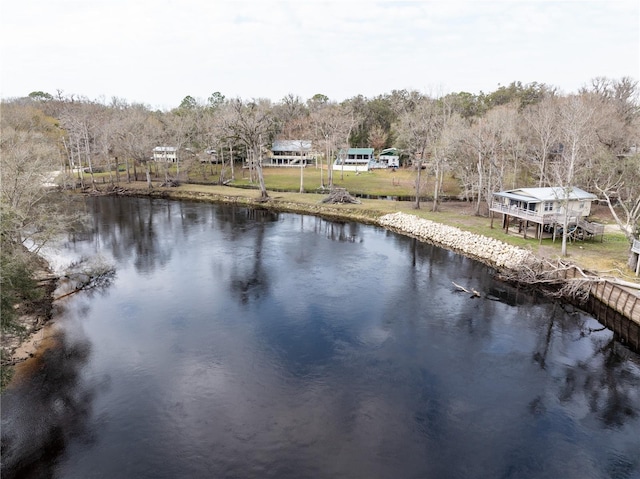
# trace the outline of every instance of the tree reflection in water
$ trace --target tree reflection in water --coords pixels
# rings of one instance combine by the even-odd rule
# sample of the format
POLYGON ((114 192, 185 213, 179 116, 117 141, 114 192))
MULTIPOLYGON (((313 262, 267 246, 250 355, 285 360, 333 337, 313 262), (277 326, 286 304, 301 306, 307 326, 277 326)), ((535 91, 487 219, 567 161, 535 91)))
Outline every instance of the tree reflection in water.
MULTIPOLYGON (((563 336, 553 335, 554 328, 561 327, 566 328, 565 335, 575 337, 576 342, 586 336, 590 338, 593 345, 592 354, 586 357, 574 356, 572 361, 564 364, 559 368, 557 363, 554 371, 549 371, 555 378, 557 386, 557 399, 564 403, 587 401, 589 410, 608 428, 619 428, 638 416, 634 407, 640 400, 640 377, 633 381, 628 381, 635 376, 628 368, 633 365, 628 361, 638 357, 617 341, 614 335, 607 332, 600 327, 594 329, 587 318, 577 310, 571 311, 572 306, 555 303, 548 318, 545 334, 539 335, 540 342, 532 356, 533 360, 539 364, 541 369, 547 369, 547 356, 552 349, 569 349, 572 345, 552 343, 563 336), (567 317, 573 319, 568 322, 567 317)), ((536 414, 542 410, 546 410, 545 400, 539 396, 530 405, 532 413, 536 414)))
MULTIPOLYGON (((115 259, 119 274, 108 296, 91 298, 93 313, 77 312, 92 348, 71 340, 43 364, 44 356, 32 362, 30 386, 20 382, 3 399, 3 471, 6 477, 279 477, 615 477, 634 478, 640 468, 638 453, 640 361, 587 314, 510 287, 494 279, 490 268, 445 250, 373 227, 238 207, 135 199, 98 198, 94 236, 70 251, 89 255, 96 249, 115 259), (483 292, 474 300, 455 291, 454 282, 483 292)), ((66 322, 65 331, 74 336, 75 323, 66 322)))
POLYGON ((50 338, 44 350, 21 365, 21 372, 2 397, 2 479, 38 477, 52 477, 55 459, 63 455, 70 439, 92 442, 92 432, 88 427, 95 392, 93 388, 83 389, 79 387, 79 375, 90 354, 90 344, 87 340, 68 339, 61 332, 50 338), (25 397, 29 398, 29 403, 22 402, 25 397))
MULTIPOLYGON (((246 228, 250 226, 254 233, 255 240, 248 254, 252 255, 252 261, 248 262, 252 266, 246 270, 241 266, 245 263, 241 254, 237 257, 242 261, 236 261, 232 270, 229 284, 232 293, 237 296, 242 304, 245 304, 251 300, 257 300, 266 295, 269 289, 269 280, 267 271, 263 265, 263 255, 265 232, 266 225, 271 222, 277 221, 278 214, 266 210, 252 209, 246 211, 246 215, 242 216, 242 222, 246 228)), ((238 221, 238 215, 225 216, 225 219, 232 221, 238 221)))

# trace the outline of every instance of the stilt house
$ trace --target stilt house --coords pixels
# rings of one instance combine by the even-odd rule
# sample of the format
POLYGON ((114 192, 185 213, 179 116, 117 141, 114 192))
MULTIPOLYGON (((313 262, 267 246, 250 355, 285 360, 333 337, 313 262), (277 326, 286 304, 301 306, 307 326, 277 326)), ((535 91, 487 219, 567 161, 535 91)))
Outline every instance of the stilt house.
POLYGON ((555 236, 560 233, 566 217, 570 233, 576 239, 584 239, 598 235, 603 236, 605 226, 586 220, 591 211, 591 203, 598 197, 577 187, 566 188, 558 187, 544 187, 542 188, 523 188, 493 193, 493 197, 490 209, 492 213, 492 227, 493 225, 493 213, 498 213, 502 215, 502 226, 507 233, 510 227, 515 225, 526 239, 529 228, 533 228, 534 238, 540 238, 545 233, 555 236))

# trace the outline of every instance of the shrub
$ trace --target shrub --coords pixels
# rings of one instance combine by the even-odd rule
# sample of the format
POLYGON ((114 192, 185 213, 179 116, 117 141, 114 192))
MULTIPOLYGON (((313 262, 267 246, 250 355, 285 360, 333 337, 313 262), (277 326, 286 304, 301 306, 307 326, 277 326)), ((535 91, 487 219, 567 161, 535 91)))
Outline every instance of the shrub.
POLYGON ((23 303, 30 303, 41 298, 43 292, 34 279, 34 269, 33 262, 29 261, 28 252, 22 248, 13 246, 3 241, 0 250, 0 323, 3 331, 17 331, 21 329, 15 320, 17 316, 16 305, 23 303))

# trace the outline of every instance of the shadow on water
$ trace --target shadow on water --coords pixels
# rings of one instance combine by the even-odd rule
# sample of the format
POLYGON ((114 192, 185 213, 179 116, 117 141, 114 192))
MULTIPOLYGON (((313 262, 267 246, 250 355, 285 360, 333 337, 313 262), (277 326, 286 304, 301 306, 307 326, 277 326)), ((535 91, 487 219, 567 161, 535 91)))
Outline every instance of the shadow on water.
POLYGON ((640 353, 640 325, 635 323, 593 296, 590 296, 584 308, 597 319, 601 324, 614 332, 616 339, 636 353, 640 353))
POLYGON ((78 438, 85 442, 91 442, 92 432, 86 428, 91 413, 94 394, 93 389, 83 389, 79 383, 80 370, 87 363, 90 353, 89 341, 83 340, 69 340, 61 332, 49 339, 37 355, 20 365, 16 379, 2 395, 1 474, 2 479, 52 477, 56 459, 63 455, 70 440, 78 438))

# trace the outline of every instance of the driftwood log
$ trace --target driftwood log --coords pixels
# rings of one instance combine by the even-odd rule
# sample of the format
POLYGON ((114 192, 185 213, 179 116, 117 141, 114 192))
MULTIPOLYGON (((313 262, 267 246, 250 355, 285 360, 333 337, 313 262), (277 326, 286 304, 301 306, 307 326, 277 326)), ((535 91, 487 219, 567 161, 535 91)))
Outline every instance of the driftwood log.
POLYGON ((109 185, 105 190, 98 189, 92 190, 87 193, 91 196, 99 196, 120 195, 125 195, 130 191, 125 188, 117 185, 109 185))
POLYGON ((453 284, 459 291, 471 294, 470 298, 480 297, 480 293, 477 290, 473 289, 470 290, 452 281, 453 284))
POLYGON ((83 257, 68 266, 64 274, 60 277, 60 281, 62 288, 67 290, 65 293, 53 298, 54 302, 82 291, 95 290, 104 289, 111 285, 116 275, 115 267, 98 257, 90 259, 83 257))
POLYGON ((321 200, 321 203, 327 203, 331 204, 342 203, 361 204, 360 200, 350 195, 345 188, 332 188, 328 196, 321 200))
POLYGON ((160 186, 163 187, 176 187, 180 186, 180 181, 176 179, 167 179, 167 180, 161 183, 160 186))

